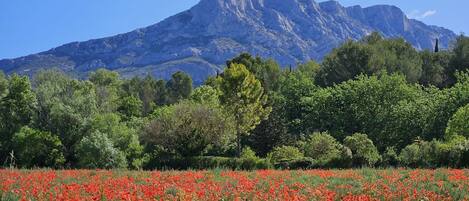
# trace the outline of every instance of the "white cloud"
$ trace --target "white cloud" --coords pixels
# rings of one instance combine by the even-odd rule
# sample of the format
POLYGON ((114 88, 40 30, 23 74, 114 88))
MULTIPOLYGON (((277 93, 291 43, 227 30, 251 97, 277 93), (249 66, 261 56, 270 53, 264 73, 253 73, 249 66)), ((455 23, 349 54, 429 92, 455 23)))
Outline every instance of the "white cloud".
POLYGON ((432 16, 436 14, 438 12, 435 10, 429 10, 425 12, 424 12, 421 17, 424 18, 432 16))
POLYGON ((428 10, 424 12, 418 11, 420 10, 414 10, 408 14, 408 16, 409 18, 421 20, 434 15, 438 12, 435 10, 428 10))

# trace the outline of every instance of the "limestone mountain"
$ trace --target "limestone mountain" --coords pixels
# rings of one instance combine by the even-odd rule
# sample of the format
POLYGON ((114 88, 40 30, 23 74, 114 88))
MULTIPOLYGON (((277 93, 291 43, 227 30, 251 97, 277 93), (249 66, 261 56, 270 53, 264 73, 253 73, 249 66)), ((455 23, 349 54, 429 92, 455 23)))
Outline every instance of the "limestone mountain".
POLYGON ((8 73, 33 74, 42 68, 59 68, 68 73, 83 77, 92 71, 102 67, 118 71, 125 76, 143 76, 149 74, 162 78, 167 78, 175 71, 184 71, 191 74, 196 83, 200 83, 209 75, 214 74, 223 68, 225 61, 242 52, 247 52, 267 58, 272 58, 278 61, 284 66, 313 59, 320 60, 335 47, 349 39, 357 40, 376 30, 386 37, 402 37, 419 49, 432 49, 438 37, 440 42, 440 48, 447 48, 456 35, 452 31, 439 27, 426 25, 419 21, 410 19, 396 6, 380 5, 364 8, 359 6, 345 7, 334 1, 318 3, 313 0, 201 0, 198 4, 188 10, 168 18, 156 24, 126 33, 110 37, 82 42, 74 42, 43 52, 19 58, 0 60, 0 69, 8 73))

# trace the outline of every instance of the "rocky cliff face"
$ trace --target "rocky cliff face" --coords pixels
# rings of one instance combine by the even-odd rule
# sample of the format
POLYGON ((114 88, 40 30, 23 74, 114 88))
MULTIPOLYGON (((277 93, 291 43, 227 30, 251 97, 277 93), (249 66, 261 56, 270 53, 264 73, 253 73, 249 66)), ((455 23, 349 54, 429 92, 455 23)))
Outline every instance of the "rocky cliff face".
POLYGON ((387 37, 403 37, 419 49, 432 49, 436 38, 440 38, 440 46, 445 49, 456 36, 453 32, 443 28, 425 25, 421 22, 410 19, 397 7, 384 5, 364 8, 358 6, 344 7, 335 1, 317 3, 312 0, 201 0, 199 4, 188 10, 166 19, 154 25, 116 36, 82 42, 71 43, 37 54, 19 58, 0 61, 0 69, 8 73, 32 74, 42 68, 59 68, 69 73, 79 76, 86 76, 88 72, 103 67, 118 71, 125 76, 145 75, 149 74, 162 78, 168 78, 173 72, 181 70, 190 73, 196 83, 200 83, 208 76, 223 68, 224 62, 242 52, 246 52, 279 61, 283 65, 294 64, 312 59, 321 60, 326 54, 346 40, 351 39, 357 40, 374 31, 378 31, 387 37))

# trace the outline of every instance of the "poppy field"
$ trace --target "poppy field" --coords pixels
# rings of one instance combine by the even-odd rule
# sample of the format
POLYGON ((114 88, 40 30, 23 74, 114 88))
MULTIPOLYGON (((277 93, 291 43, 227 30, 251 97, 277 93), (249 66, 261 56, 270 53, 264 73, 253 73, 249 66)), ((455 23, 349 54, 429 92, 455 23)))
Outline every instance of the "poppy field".
POLYGON ((469 200, 469 170, 453 170, 449 169, 423 170, 387 169, 389 170, 362 169, 360 170, 314 170, 294 171, 264 170, 248 172, 216 170, 208 171, 155 171, 151 172, 137 171, 67 170, 62 171, 42 170, 0 170, 0 200, 131 200, 297 200, 358 200, 362 201, 371 200, 469 200))

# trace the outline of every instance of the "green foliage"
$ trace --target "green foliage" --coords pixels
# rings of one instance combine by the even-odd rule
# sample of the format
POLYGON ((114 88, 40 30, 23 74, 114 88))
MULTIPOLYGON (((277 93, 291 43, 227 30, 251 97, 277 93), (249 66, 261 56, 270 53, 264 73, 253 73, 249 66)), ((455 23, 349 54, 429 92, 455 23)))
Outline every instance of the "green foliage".
POLYGON ((185 101, 172 106, 161 109, 155 112, 154 118, 151 122, 145 129, 145 140, 153 145, 160 146, 169 152, 182 157, 195 156, 200 156, 208 152, 210 148, 219 147, 225 147, 235 135, 232 117, 228 115, 221 109, 207 105, 185 101))
POLYGON ((7 88, 6 89, 8 93, 0 99, 0 160, 4 161, 10 152, 13 150, 11 141, 13 136, 21 127, 29 125, 35 117, 36 113, 37 101, 36 96, 32 90, 28 77, 24 76, 15 75, 10 77, 7 88))
POLYGON ((91 132, 98 132, 105 135, 111 141, 114 146, 114 148, 123 153, 128 163, 128 167, 132 168, 137 169, 141 168, 141 162, 143 155, 143 147, 139 141, 139 137, 137 132, 139 128, 133 128, 127 125, 127 123, 122 121, 118 114, 109 113, 107 114, 99 114, 95 116, 91 122, 91 132))
POLYGON ((404 148, 399 156, 400 163, 404 166, 416 168, 429 168, 442 167, 463 168, 469 166, 467 160, 469 156, 469 141, 463 137, 459 136, 454 136, 451 140, 444 142, 439 141, 435 140, 429 142, 425 141, 418 141, 404 148))
POLYGON ((261 156, 265 157, 273 148, 278 146, 285 145, 293 144, 296 137, 289 132, 288 131, 288 120, 285 114, 286 112, 285 98, 277 93, 272 93, 269 97, 270 101, 269 101, 272 106, 272 110, 271 115, 269 115, 268 119, 262 120, 259 125, 257 125, 255 129, 250 132, 251 134, 243 139, 243 143, 251 147, 261 156))
POLYGON ((400 163, 406 166, 415 168, 420 167, 435 167, 437 162, 438 155, 437 154, 437 147, 440 143, 436 141, 429 142, 423 141, 418 141, 410 145, 409 145, 402 150, 399 156, 400 163))
POLYGON ((99 69, 96 71, 91 73, 88 80, 94 84, 97 98, 97 107, 100 112, 111 112, 115 111, 118 106, 118 91, 120 87, 121 82, 119 78, 119 73, 115 72, 104 69, 99 69))
POLYGON ((175 72, 169 81, 158 80, 149 75, 144 78, 121 79, 117 72, 101 69, 91 73, 88 80, 74 79, 57 70, 42 71, 35 75, 31 85, 27 77, 12 75, 8 78, 0 71, 0 162, 11 160, 10 153, 17 157, 20 165, 24 167, 106 168, 127 167, 135 169, 145 168, 205 168, 222 167, 247 170, 271 167, 270 160, 275 168, 348 168, 354 166, 374 166, 381 159, 378 149, 382 154, 381 166, 435 167, 447 166, 457 168, 468 167, 469 155, 469 131, 467 127, 469 102, 469 40, 464 35, 458 38, 452 50, 435 53, 428 51, 418 52, 402 39, 385 39, 378 33, 373 33, 359 41, 348 41, 328 55, 321 64, 312 61, 282 70, 276 62, 244 53, 229 61, 224 72, 208 79, 205 85, 193 89, 191 77, 182 72, 175 72), (236 151, 238 158, 208 157, 206 156, 234 156, 236 151), (370 135, 356 134, 348 136, 352 133, 366 133, 370 135))
POLYGON ((220 97, 221 102, 228 112, 234 116, 235 125, 237 134, 238 154, 240 154, 241 148, 241 136, 247 134, 255 128, 262 120, 267 118, 272 108, 266 106, 267 97, 264 93, 264 90, 259 82, 251 72, 249 72, 245 66, 241 64, 231 64, 225 71, 222 77, 218 81, 218 86, 222 93, 220 97))
POLYGON ((95 91, 94 84, 88 81, 81 81, 72 79, 61 72, 52 70, 39 72, 34 79, 35 90, 38 101, 38 116, 35 122, 37 128, 41 130, 48 131, 59 137, 64 147, 64 155, 68 163, 74 165, 78 159, 75 155, 75 149, 78 142, 89 133, 89 122, 98 111, 97 104, 97 99, 95 91))
POLYGON ((420 78, 422 74, 422 61, 417 50, 413 48, 411 44, 406 42, 404 39, 401 38, 397 39, 393 39, 381 40, 374 43, 371 47, 374 53, 371 59, 369 64, 372 68, 373 73, 382 74, 382 72, 391 73, 397 73, 401 74, 405 76, 406 80, 412 83, 417 83, 420 78))
POLYGON ((271 164, 267 160, 263 159, 256 160, 241 158, 216 157, 210 156, 202 156, 200 157, 178 158, 169 160, 165 160, 155 161, 155 163, 150 165, 147 169, 173 170, 177 170, 198 169, 202 170, 211 169, 220 169, 243 170, 252 170, 267 169, 272 168, 271 164))
POLYGON ((449 67, 446 69, 446 73, 449 77, 448 82, 447 84, 451 85, 455 83, 457 79, 455 73, 459 71, 464 71, 468 69, 469 69, 469 37, 467 37, 463 35, 461 35, 456 39, 452 52, 453 53, 451 59, 449 67))
POLYGON ((306 157, 311 157, 314 161, 315 165, 322 167, 328 166, 331 162, 340 158, 342 145, 338 142, 332 136, 327 133, 314 133, 308 137, 303 147, 304 153, 306 157))
POLYGON ((240 158, 247 159, 251 159, 256 160, 260 159, 256 156, 256 154, 252 149, 248 147, 244 147, 240 155, 240 158))
POLYGON ((274 61, 270 59, 268 60, 264 60, 259 57, 253 57, 247 53, 243 53, 236 57, 231 60, 227 61, 227 66, 229 67, 234 64, 241 64, 245 66, 255 77, 255 78, 259 80, 266 93, 277 90, 279 86, 278 82, 281 76, 281 70, 279 64, 274 61))
POLYGON ((463 136, 467 138, 469 138, 469 104, 465 106, 460 108, 453 116, 448 123, 448 126, 446 130, 445 136, 447 139, 451 139, 454 136, 458 135, 463 136))
POLYGON ((217 89, 207 85, 204 85, 199 87, 194 90, 189 99, 197 103, 210 105, 213 106, 219 106, 220 102, 219 98, 221 94, 221 92, 217 89))
POLYGON ((143 102, 138 98, 134 96, 127 96, 120 99, 119 106, 117 109, 117 110, 125 119, 129 119, 133 117, 141 117, 142 115, 143 106, 143 102))
POLYGON ((302 152, 297 148, 292 146, 281 146, 273 149, 272 152, 269 153, 267 157, 273 164, 283 162, 285 162, 297 160, 304 158, 304 156, 302 152))
POLYGON ((65 159, 62 153, 62 145, 58 137, 53 135, 49 132, 39 131, 25 126, 18 131, 13 137, 13 141, 15 153, 18 163, 22 168, 45 167, 59 168, 64 165, 65 159))
POLYGON ((424 51, 419 53, 422 60, 422 74, 419 81, 422 85, 428 86, 431 85, 439 87, 443 87, 447 81, 448 77, 445 72, 445 71, 449 66, 451 55, 449 52, 441 52, 435 53, 428 51, 424 51))
POLYGON ((3 72, 3 71, 0 70, 0 100, 6 95, 8 87, 8 80, 3 72))
POLYGON ((192 80, 190 76, 184 72, 178 71, 172 75, 172 78, 168 81, 166 85, 168 93, 169 102, 170 104, 178 102, 180 100, 186 99, 191 95, 192 89, 192 80))
POLYGON ((165 80, 157 80, 150 76, 148 76, 143 79, 139 78, 140 77, 135 77, 129 80, 124 80, 121 86, 120 96, 123 97, 130 97, 128 96, 138 97, 142 103, 143 109, 141 113, 145 116, 149 114, 154 110, 156 106, 159 106, 167 104, 169 100, 168 93, 166 86, 165 80))
POLYGON ((124 153, 115 148, 112 140, 108 138, 106 134, 96 131, 85 137, 78 143, 77 148, 77 155, 79 159, 78 164, 79 167, 84 168, 96 169, 97 168, 103 169, 122 168, 127 168, 127 162, 124 153))
POLYGON ((399 161, 399 157, 394 147, 387 147, 385 151, 382 156, 382 165, 386 167, 392 166, 390 167, 395 167, 398 165, 399 161))
POLYGON ((363 44, 351 41, 349 41, 339 47, 333 50, 332 53, 325 57, 321 67, 321 70, 316 81, 323 86, 330 86, 352 79, 361 74, 371 74, 372 70, 369 64, 373 54, 371 48, 363 44))
POLYGON ((326 56, 321 66, 316 82, 323 86, 330 86, 352 79, 361 74, 370 75, 388 73, 399 73, 405 76, 407 81, 415 83, 422 77, 422 60, 419 56, 419 54, 412 46, 403 39, 390 39, 384 40, 378 33, 374 33, 359 42, 348 41, 341 46, 333 50, 330 54, 326 56))
POLYGON ((365 134, 356 133, 351 136, 346 137, 344 141, 344 146, 348 147, 352 151, 353 157, 354 165, 359 166, 367 166, 371 167, 375 165, 381 158, 378 151, 376 147, 374 146, 373 141, 370 140, 366 134, 365 134))
MULTIPOLYGON (((311 96, 320 88, 315 86, 313 80, 308 73, 305 73, 299 69, 298 70, 291 72, 286 73, 281 81, 281 86, 279 90, 278 97, 276 97, 278 104, 273 109, 278 112, 280 116, 285 118, 284 120, 287 125, 288 133, 295 135, 306 134, 311 133, 305 125, 306 121, 310 120, 304 118, 305 114, 310 111, 306 111, 302 102, 304 98, 311 96)), ((276 115, 270 115, 273 116, 278 116, 276 115)))
POLYGON ((349 133, 360 132, 371 133, 370 137, 377 145, 381 149, 401 143, 399 137, 406 137, 407 133, 401 133, 395 130, 390 131, 386 129, 390 122, 393 122, 395 118, 401 118, 392 115, 396 105, 404 101, 411 100, 417 96, 420 91, 418 87, 407 84, 403 76, 397 75, 384 75, 380 76, 360 76, 355 80, 348 81, 332 87, 324 88, 318 90, 307 97, 301 99, 301 111, 296 113, 302 114, 300 127, 307 132, 312 132, 318 130, 329 131, 337 140, 343 140, 349 133))
POLYGON ((454 168, 465 168, 469 167, 469 140, 464 137, 460 136, 452 136, 451 139, 443 143, 438 144, 438 148, 437 152, 438 156, 438 166, 448 166, 454 168))

